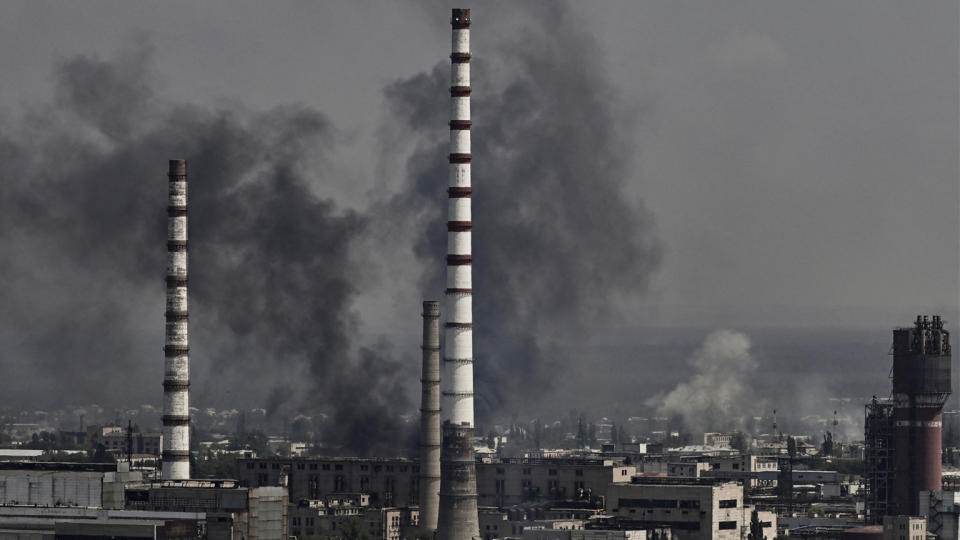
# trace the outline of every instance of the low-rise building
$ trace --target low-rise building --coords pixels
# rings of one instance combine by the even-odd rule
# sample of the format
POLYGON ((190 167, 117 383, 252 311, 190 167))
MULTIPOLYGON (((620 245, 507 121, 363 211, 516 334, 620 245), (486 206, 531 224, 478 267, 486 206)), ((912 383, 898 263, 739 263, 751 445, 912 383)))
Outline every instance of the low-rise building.
POLYGON ((369 493, 371 506, 390 507, 406 507, 417 504, 419 495, 419 465, 416 460, 405 458, 344 458, 340 457, 245 458, 236 460, 236 477, 242 485, 253 487, 281 485, 282 481, 286 482, 290 501, 309 500, 319 500, 331 494, 344 493, 369 493))
POLYGON ((604 496, 610 483, 629 483, 636 470, 636 466, 617 464, 610 460, 560 459, 506 459, 484 463, 477 463, 478 505, 502 508, 528 502, 585 498, 604 496))
POLYGON ((926 523, 926 519, 922 517, 910 516, 885 516, 883 522, 883 540, 926 540, 927 532, 926 523))
MULTIPOLYGON (((611 485, 608 491, 607 512, 616 517, 619 524, 627 529, 670 528, 677 540, 739 540, 744 523, 743 486, 737 482, 708 479, 653 477, 635 477, 631 483, 611 485)), ((746 519, 749 526, 749 514, 746 519)))

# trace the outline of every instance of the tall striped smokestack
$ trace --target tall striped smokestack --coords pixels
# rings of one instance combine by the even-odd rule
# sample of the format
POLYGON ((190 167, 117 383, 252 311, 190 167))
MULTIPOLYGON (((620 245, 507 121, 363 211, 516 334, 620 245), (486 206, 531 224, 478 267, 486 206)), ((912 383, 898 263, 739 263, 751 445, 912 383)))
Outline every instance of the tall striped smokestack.
POLYGON ((420 483, 419 487, 420 515, 420 528, 432 531, 437 527, 439 495, 441 476, 440 462, 441 446, 440 403, 440 353, 439 326, 440 304, 435 301, 423 301, 422 378, 421 376, 422 390, 420 436, 420 483))
POLYGON ((445 324, 444 391, 444 419, 458 425, 474 425, 472 314, 471 190, 470 87, 470 60, 469 43, 470 9, 454 9, 452 19, 453 32, 451 60, 452 68, 449 175, 447 282, 445 294, 448 320, 445 324))
POLYGON ((169 183, 166 288, 166 321, 163 417, 162 479, 169 480, 188 479, 190 475, 189 458, 189 429, 190 425, 189 408, 189 353, 187 287, 187 175, 185 160, 169 160, 169 183))
POLYGON ((445 327, 443 434, 441 452, 441 479, 436 540, 468 540, 479 537, 476 475, 472 438, 474 429, 473 354, 472 329, 471 173, 470 104, 470 9, 452 9, 452 68, 449 173, 448 240, 446 297, 448 318, 445 327))

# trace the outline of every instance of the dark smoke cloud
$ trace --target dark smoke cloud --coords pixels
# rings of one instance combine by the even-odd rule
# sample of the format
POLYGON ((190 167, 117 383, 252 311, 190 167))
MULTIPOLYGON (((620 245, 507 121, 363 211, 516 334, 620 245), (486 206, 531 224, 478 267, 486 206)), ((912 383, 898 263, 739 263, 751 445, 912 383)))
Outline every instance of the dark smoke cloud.
POLYGON ((0 387, 7 400, 47 407, 68 402, 157 402, 161 395, 165 236, 166 158, 187 158, 190 178, 190 289, 194 404, 266 404, 271 411, 312 410, 327 414, 322 441, 349 453, 401 453, 409 439, 399 415, 412 408, 401 384, 388 375, 400 365, 377 343, 365 347, 354 344, 359 319, 351 307, 362 284, 354 245, 368 232, 369 218, 317 193, 336 179, 323 177, 324 163, 337 144, 338 132, 321 112, 300 106, 284 106, 261 112, 167 103, 153 92, 152 51, 142 46, 112 61, 83 56, 67 59, 56 68, 56 99, 1 127, 0 152, 4 165, 0 190, 0 237, 3 247, 0 327, 5 341, 0 387))
MULTIPOLYGON (((631 177, 635 151, 631 130, 633 117, 625 114, 600 65, 597 46, 564 3, 524 3, 526 24, 516 38, 495 45, 483 39, 496 25, 488 9, 474 17, 472 77, 473 85, 473 175, 475 314, 477 412, 481 421, 527 407, 559 401, 550 394, 551 382, 560 367, 558 359, 544 352, 555 335, 587 332, 613 314, 608 306, 620 296, 642 291, 659 262, 660 251, 648 210, 625 195, 625 179, 631 177)), ((445 60, 431 71, 392 84, 386 91, 390 117, 395 121, 386 131, 390 144, 402 144, 409 150, 402 193, 390 201, 388 216, 401 215, 412 230, 426 230, 413 249, 423 263, 422 287, 437 299, 442 296, 446 231, 447 139, 449 65, 445 60)))

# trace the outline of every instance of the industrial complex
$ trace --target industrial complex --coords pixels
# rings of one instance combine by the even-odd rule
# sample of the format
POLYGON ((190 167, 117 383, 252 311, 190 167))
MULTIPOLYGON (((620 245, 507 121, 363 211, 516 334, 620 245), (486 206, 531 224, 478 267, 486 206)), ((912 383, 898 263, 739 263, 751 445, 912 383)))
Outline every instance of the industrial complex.
MULTIPOLYGON (((478 426, 475 412, 474 341, 471 150, 471 9, 452 9, 452 32, 448 168, 447 199, 447 242, 444 301, 424 300, 419 314, 422 327, 420 385, 416 454, 387 457, 349 456, 324 447, 284 423, 283 433, 257 443, 196 438, 199 412, 191 408, 188 288, 188 177, 186 159, 170 160, 168 172, 165 338, 159 431, 142 431, 131 422, 104 422, 58 433, 45 450, 40 422, 2 425, 12 444, 0 450, 0 540, 123 538, 469 540, 773 540, 777 538, 939 540, 960 539, 960 474, 951 473, 960 460, 960 449, 943 443, 946 423, 958 420, 955 411, 944 410, 952 393, 952 355, 948 325, 939 315, 920 315, 908 326, 892 329, 892 388, 876 388, 877 397, 854 405, 864 412, 863 439, 841 440, 835 416, 818 441, 806 433, 782 433, 775 412, 756 411, 754 429, 691 433, 660 417, 597 418, 519 419, 508 425, 478 426)), ((234 414, 208 432, 247 434, 249 417, 234 414)))

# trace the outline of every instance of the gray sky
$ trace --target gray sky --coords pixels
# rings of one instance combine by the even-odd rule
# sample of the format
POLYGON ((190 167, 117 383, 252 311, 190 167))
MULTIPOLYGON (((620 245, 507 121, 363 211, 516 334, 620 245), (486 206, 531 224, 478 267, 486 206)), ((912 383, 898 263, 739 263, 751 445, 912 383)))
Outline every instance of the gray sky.
MULTIPOLYGON (((589 60, 589 77, 596 77, 627 161, 615 170, 624 198, 647 217, 661 255, 646 284, 619 288, 611 300, 619 316, 604 322, 604 329, 677 324, 711 327, 855 325, 886 329, 924 311, 958 318, 958 62, 960 9, 955 1, 846 1, 574 2, 566 24, 546 28, 538 10, 513 2, 477 2, 473 7, 473 57, 489 63, 487 80, 474 80, 475 124, 485 123, 480 102, 510 82, 510 47, 537 46, 550 31, 585 34, 586 39, 558 36, 546 74, 587 69, 585 63, 564 61, 568 53, 589 60)), ((78 55, 108 61, 147 46, 154 62, 146 76, 157 101, 254 112, 294 103, 320 112, 330 120, 335 141, 310 189, 341 207, 366 212, 405 186, 410 148, 402 147, 384 89, 445 63, 449 48, 448 6, 443 2, 77 2, 7 1, 0 5, 0 122, 23 127, 26 112, 42 110, 56 98, 55 67, 78 55)), ((393 248, 370 258, 381 278, 365 281, 363 291, 350 301, 363 335, 386 335, 404 351, 417 340, 423 268, 410 252, 418 234, 407 230, 393 248)), ((157 156, 158 167, 144 163, 144 176, 162 178, 164 156, 157 156)), ((163 330, 158 323, 135 338, 152 344, 163 330)), ((630 242, 631 231, 609 227, 615 241, 630 242)), ((155 302, 163 289, 130 292, 155 302)), ((475 185, 484 185, 482 163, 475 166, 475 185)), ((442 145, 447 133, 438 129, 435 142, 442 145)), ((28 285, 19 301, 31 298, 28 285)))

